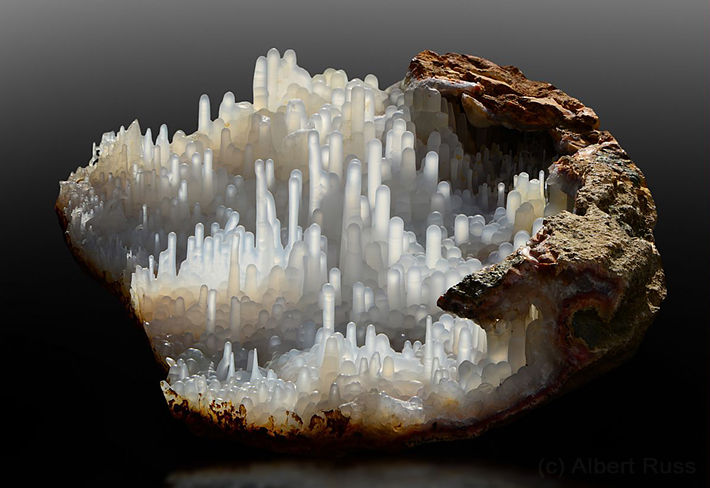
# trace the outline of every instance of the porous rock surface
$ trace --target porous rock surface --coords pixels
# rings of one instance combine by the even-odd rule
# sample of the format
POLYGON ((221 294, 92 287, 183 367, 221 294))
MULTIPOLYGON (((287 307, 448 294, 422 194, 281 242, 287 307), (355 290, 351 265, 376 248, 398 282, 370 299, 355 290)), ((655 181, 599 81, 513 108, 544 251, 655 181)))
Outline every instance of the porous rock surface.
POLYGON ((662 263, 652 233, 656 220, 655 205, 642 173, 610 133, 598 130, 599 122, 594 111, 549 84, 528 80, 516 67, 502 67, 476 56, 453 54, 440 55, 427 50, 413 59, 407 76, 411 83, 423 83, 439 87, 451 98, 458 98, 473 126, 485 116, 485 123, 523 130, 547 130, 562 155, 549 170, 568 194, 575 196, 573 212, 565 212, 546 218, 543 227, 529 242, 502 262, 470 275, 439 299, 439 306, 448 311, 485 323, 515 312, 516 303, 532 303, 554 314, 559 330, 559 348, 567 354, 568 372, 561 377, 557 388, 564 391, 617 365, 634 353, 666 294, 662 263), (462 82, 473 83, 462 88, 462 82))

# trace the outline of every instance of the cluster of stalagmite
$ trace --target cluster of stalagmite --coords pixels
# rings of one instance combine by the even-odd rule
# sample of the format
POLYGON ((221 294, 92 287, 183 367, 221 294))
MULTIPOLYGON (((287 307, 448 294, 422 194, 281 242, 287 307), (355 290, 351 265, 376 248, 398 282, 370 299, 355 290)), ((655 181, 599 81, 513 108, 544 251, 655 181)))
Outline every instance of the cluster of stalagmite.
POLYGON ((466 276, 511 254, 540 229, 543 218, 567 209, 568 197, 553 185, 547 185, 545 170, 555 156, 535 149, 534 142, 514 144, 486 136, 486 129, 472 130, 464 113, 431 87, 405 88, 400 82, 382 91, 375 75, 352 79, 342 70, 329 69, 314 76, 296 64, 295 53, 271 51, 255 63, 253 102, 236 102, 233 93, 225 94, 215 118, 206 94, 199 101, 198 131, 190 135, 161 126, 156 139, 149 128, 143 134, 137 122, 103 136, 88 166, 63 184, 69 235, 73 242, 81 242, 84 256, 127 292, 159 356, 170 366, 164 390, 185 399, 196 409, 217 405, 244 406, 249 423, 291 422, 290 411, 305 419, 324 410, 337 409, 350 419, 373 425, 420 424, 441 415, 457 417, 482 415, 499 407, 491 391, 510 378, 508 389, 524 388, 545 360, 543 352, 532 354, 541 337, 539 312, 533 307, 514 320, 502 320, 486 331, 473 321, 444 314, 435 303, 444 292, 466 276))

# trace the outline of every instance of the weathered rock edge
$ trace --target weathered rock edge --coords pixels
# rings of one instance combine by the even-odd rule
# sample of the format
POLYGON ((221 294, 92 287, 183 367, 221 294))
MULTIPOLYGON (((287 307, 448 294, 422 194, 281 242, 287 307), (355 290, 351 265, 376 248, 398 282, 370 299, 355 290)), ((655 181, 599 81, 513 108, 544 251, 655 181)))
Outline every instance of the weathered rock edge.
POLYGON ((545 219, 543 227, 528 243, 501 262, 471 275, 445 293, 437 303, 443 309, 488 325, 532 303, 547 316, 554 317, 558 349, 564 353, 567 365, 548 399, 577 386, 627 360, 635 352, 666 294, 661 258, 655 246, 652 232, 656 222, 655 205, 642 173, 610 133, 598 130, 599 120, 592 110, 548 83, 529 80, 515 67, 502 67, 476 56, 453 54, 440 55, 426 50, 413 59, 407 77, 408 83, 437 87, 449 100, 459 102, 471 126, 482 128, 498 125, 511 129, 547 131, 561 156, 549 169, 551 177, 574 201, 573 212, 565 211, 545 219))
MULTIPOLYGON (((272 426, 256 427, 247 424, 243 407, 223 409, 211 405, 195 410, 168 388, 165 392, 172 415, 186 422, 195 434, 228 438, 279 451, 337 454, 358 448, 397 449, 425 442, 476 437, 491 427, 509 422, 538 404, 542 404, 622 363, 633 355, 666 294, 664 275, 652 232, 656 219, 655 205, 643 175, 609 132, 599 130, 599 121, 594 111, 550 84, 529 80, 515 66, 502 67, 480 57, 457 54, 439 55, 427 50, 413 58, 403 84, 407 86, 424 85, 437 89, 450 101, 459 105, 473 128, 499 126, 515 130, 548 132, 561 156, 549 169, 552 176, 574 200, 574 210, 546 218, 542 229, 523 247, 501 262, 469 276, 438 299, 441 308, 490 326, 497 319, 521 313, 531 304, 555 317, 557 345, 567 363, 546 388, 503 411, 469 425, 460 422, 447 424, 430 423, 410 431, 389 434, 353 424, 336 409, 312 417, 301 433, 272 426)), ((142 328, 143 321, 131 306, 126 284, 110 280, 87 260, 79 243, 73 243, 66 232, 67 223, 63 210, 68 203, 59 198, 55 207, 68 246, 81 266, 122 300, 131 318, 142 328)), ((304 422, 293 413, 295 423, 304 422)))

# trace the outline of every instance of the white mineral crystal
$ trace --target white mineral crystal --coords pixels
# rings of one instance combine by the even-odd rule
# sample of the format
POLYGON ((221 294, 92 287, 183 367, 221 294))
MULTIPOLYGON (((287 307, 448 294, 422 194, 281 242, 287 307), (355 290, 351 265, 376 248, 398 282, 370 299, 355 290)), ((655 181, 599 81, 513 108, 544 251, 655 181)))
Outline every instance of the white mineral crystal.
POLYGON ((272 51, 257 60, 253 80, 253 103, 236 101, 231 91, 225 94, 215 118, 206 94, 199 99, 198 131, 190 135, 161 126, 156 139, 148 128, 143 134, 137 121, 103 136, 87 168, 80 168, 60 187, 69 236, 91 266, 124 288, 158 355, 170 366, 163 391, 187 399, 193 409, 244 405, 249 423, 263 426, 271 417, 288 428, 291 411, 304 420, 324 410, 337 409, 356 422, 380 428, 416 426, 438 418, 472 418, 501 408, 501 396, 522 395, 544 374, 545 352, 535 346, 546 339, 535 307, 512 322, 500 321, 488 332, 472 321, 445 314, 435 305, 438 297, 468 274, 503 259, 525 243, 541 227, 541 218, 567 208, 566 196, 546 182, 544 168, 550 161, 476 142, 476 154, 464 153, 466 124, 438 90, 422 87, 406 89, 399 82, 382 91, 375 75, 350 79, 344 71, 331 69, 313 76, 297 65, 294 51, 272 51))

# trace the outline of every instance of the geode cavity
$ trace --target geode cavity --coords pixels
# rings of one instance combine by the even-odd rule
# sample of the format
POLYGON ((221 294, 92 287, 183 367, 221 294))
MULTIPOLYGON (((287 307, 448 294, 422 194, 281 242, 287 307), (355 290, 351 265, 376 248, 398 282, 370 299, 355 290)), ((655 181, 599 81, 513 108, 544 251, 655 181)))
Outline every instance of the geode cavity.
POLYGON ((422 52, 413 59, 403 80, 381 91, 376 76, 350 79, 344 71, 330 69, 313 77, 296 63, 295 53, 273 51, 256 61, 253 102, 238 102, 227 92, 213 120, 208 97, 200 99, 198 130, 191 135, 161 127, 156 139, 136 123, 104 135, 89 164, 62 182, 56 208, 70 248, 79 261, 124 300, 131 315, 144 328, 167 375, 161 386, 172 413, 199 434, 236 439, 280 450, 318 449, 393 448, 429 441, 475 436, 614 367, 633 355, 665 296, 664 275, 652 235, 656 209, 643 175, 609 132, 601 131, 595 111, 547 83, 528 80, 516 67, 502 67, 475 56, 422 52))

